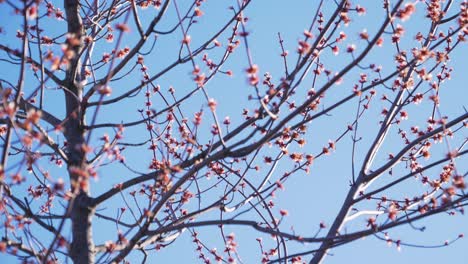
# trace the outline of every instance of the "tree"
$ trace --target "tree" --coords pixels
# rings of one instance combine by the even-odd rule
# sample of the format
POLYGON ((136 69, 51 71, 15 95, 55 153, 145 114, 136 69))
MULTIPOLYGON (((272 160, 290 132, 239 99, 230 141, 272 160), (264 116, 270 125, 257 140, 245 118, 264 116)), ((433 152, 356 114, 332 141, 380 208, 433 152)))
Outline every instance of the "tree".
MULTIPOLYGON (((320 263, 330 250, 368 236, 399 247, 410 242, 391 237, 391 231, 400 228, 425 231, 419 224, 444 213, 444 221, 452 221, 450 216, 462 214, 468 200, 465 190, 467 127, 468 114, 463 104, 467 94, 463 83, 468 29, 468 5, 466 1, 437 0, 417 1, 311 1, 306 18, 287 12, 276 18, 273 11, 268 21, 278 20, 290 29, 286 32, 270 25, 268 39, 257 37, 255 18, 271 12, 258 1, 230 1, 123 0, 105 1, 65 0, 61 3, 45 0, 2 1, 0 7, 5 16, 1 26, 1 130, 0 205, 2 228, 0 251, 3 257, 9 254, 26 263, 117 263, 144 262, 180 240, 192 241, 194 248, 187 251, 202 262, 235 262, 245 258, 251 262, 320 263), (333 195, 345 200, 336 212, 326 201, 336 188, 344 192, 333 195), (258 249, 246 249, 248 256, 241 256, 243 242, 258 245, 258 249), (311 218, 306 224, 292 221, 294 214, 311 218), (270 51, 269 58, 258 58, 264 49, 270 51), (311 197, 321 195, 324 200, 315 204, 311 197), (303 201, 287 203, 295 194, 303 201), (296 182, 308 183, 302 189, 296 182), (461 81, 450 80, 453 75, 461 81)), ((462 234, 447 234, 455 238, 440 245, 445 246, 461 238, 462 234)))

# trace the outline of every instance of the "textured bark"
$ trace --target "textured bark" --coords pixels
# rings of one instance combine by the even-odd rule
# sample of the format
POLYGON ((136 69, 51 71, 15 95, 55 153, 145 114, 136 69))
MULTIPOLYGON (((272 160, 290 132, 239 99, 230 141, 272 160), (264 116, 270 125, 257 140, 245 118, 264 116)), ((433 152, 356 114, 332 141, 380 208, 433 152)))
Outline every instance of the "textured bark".
POLYGON ((88 195, 84 192, 82 192, 74 199, 71 212, 72 229, 73 239, 71 246, 70 252, 70 256, 75 264, 83 264, 94 263, 94 245, 92 237, 92 218, 94 211, 89 206, 90 199, 88 195))
POLYGON ((79 0, 64 0, 64 6, 66 11, 69 37, 78 41, 78 45, 68 46, 73 51, 74 57, 70 58, 67 70, 64 91, 66 105, 67 119, 64 125, 65 131, 64 133, 68 144, 68 157, 69 155, 68 169, 72 191, 75 195, 70 202, 70 218, 72 222, 72 241, 70 251, 70 256, 75 264, 83 264, 94 263, 94 246, 92 236, 92 218, 94 211, 90 205, 90 198, 86 189, 82 188, 80 182, 87 181, 87 179, 80 179, 81 176, 77 172, 86 170, 86 154, 83 148, 85 141, 85 132, 83 128, 84 122, 84 113, 82 109, 82 101, 83 87, 81 83, 81 66, 79 55, 83 48, 83 38, 84 32, 82 20, 79 11, 80 4, 79 0))

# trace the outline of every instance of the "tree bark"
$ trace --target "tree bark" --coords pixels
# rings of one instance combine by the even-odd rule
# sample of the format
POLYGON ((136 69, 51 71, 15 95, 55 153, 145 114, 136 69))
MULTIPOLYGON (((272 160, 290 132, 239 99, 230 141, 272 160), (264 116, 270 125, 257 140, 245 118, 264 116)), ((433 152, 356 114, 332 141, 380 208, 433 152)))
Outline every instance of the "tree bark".
POLYGON ((92 217, 94 213, 93 209, 89 207, 91 199, 86 192, 82 192, 77 195, 73 201, 71 213, 72 229, 73 238, 69 254, 71 258, 75 264, 90 264, 94 263, 94 245, 92 237, 92 217))
POLYGON ((91 199, 88 192, 86 172, 87 167, 85 146, 86 144, 84 127, 84 113, 82 106, 83 87, 82 82, 80 55, 83 48, 83 37, 85 34, 81 17, 80 16, 80 4, 79 0, 64 0, 69 35, 66 43, 68 52, 71 52, 72 56, 68 60, 64 92, 66 108, 66 120, 64 123, 64 134, 67 140, 68 170, 73 197, 70 201, 70 205, 69 212, 72 223, 72 241, 69 254, 75 264, 89 264, 94 263, 94 245, 92 235, 92 218, 95 210, 91 206, 91 199))

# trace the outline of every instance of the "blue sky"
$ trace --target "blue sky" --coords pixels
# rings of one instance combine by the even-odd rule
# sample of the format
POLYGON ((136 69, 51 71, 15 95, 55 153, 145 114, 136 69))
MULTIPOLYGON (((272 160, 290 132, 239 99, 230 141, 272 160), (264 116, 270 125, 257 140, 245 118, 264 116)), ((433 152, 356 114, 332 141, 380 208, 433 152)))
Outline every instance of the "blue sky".
MULTIPOLYGON (((321 220, 329 226, 337 213, 346 195, 351 177, 351 140, 348 134, 337 146, 337 150, 329 156, 322 157, 312 166, 309 174, 299 173, 290 178, 285 184, 285 190, 276 192, 274 213, 279 217, 278 210, 284 208, 290 212, 280 225, 283 230, 311 236, 315 233, 321 220)), ((259 66, 261 75, 268 71, 276 83, 284 73, 281 51, 277 33, 281 33, 285 47, 289 52, 288 62, 291 68, 297 57, 297 43, 312 20, 319 1, 298 0, 289 2, 281 1, 253 1, 246 10, 248 38, 253 62, 259 66)), ((425 249, 402 246, 401 251, 373 237, 368 237, 332 250, 324 263, 377 263, 381 264, 422 262, 433 263, 460 263, 468 258, 466 239, 462 239, 447 247, 436 249, 425 249)), ((242 121, 241 113, 244 108, 252 110, 257 106, 256 102, 248 99, 249 94, 254 94, 253 88, 247 84, 244 71, 248 65, 243 43, 222 69, 231 69, 235 76, 218 75, 205 86, 207 93, 218 102, 217 115, 221 119, 229 115, 234 127, 242 121)), ((389 231, 390 238, 412 244, 437 245, 455 238, 461 233, 468 234, 468 226, 464 215, 449 216, 442 214, 413 224, 427 227, 423 233, 407 226, 389 231)), ((330 141, 339 136, 356 114, 357 101, 353 100, 312 123, 305 137, 308 143, 304 151, 316 154, 330 141)), ((466 102, 466 76, 463 71, 468 50, 465 43, 453 54, 449 65, 455 69, 449 82, 445 83, 441 92, 440 114, 454 117, 464 112, 463 107, 466 102)), ((221 26, 232 13, 227 7, 237 2, 229 0, 212 0, 205 3, 202 7, 204 14, 190 31, 192 47, 196 47, 221 26)), ((347 32, 348 38, 345 43, 354 43, 360 49, 363 44, 358 35, 365 28, 371 37, 385 17, 381 1, 359 1, 368 10, 365 16, 353 15, 351 26, 339 29, 347 32)), ((159 36, 153 52, 144 59, 151 75, 159 72, 176 59, 182 35, 177 29, 174 34, 159 36)), ((199 263, 198 257, 190 233, 186 232, 172 244, 157 252, 151 251, 148 262, 199 263)), ((381 116, 380 112, 384 104, 378 100, 387 91, 382 87, 377 87, 377 97, 361 121, 358 136, 363 139, 358 145, 356 161, 358 167, 363 161, 367 148, 375 136, 381 116)), ((141 93, 117 106, 103 106, 98 114, 97 123, 118 123, 138 120, 140 116, 137 110, 143 108, 145 96, 141 93)), ((271 243, 267 235, 259 234, 248 228, 226 227, 225 234, 234 233, 239 244, 238 251, 244 263, 258 263, 261 258, 255 238, 260 237, 271 243)), ((195 88, 191 76, 192 66, 187 64, 176 68, 155 81, 167 97, 169 87, 174 87, 178 97, 195 88)), ((134 175, 121 165, 112 165, 99 168, 99 179, 91 182, 92 194, 97 195, 114 185, 134 175)), ((199 131, 200 140, 210 140, 210 116, 206 100, 200 92, 180 107, 191 121, 195 112, 204 109, 205 124, 199 131)), ((417 45, 412 36, 419 30, 426 32, 428 24, 424 17, 424 4, 418 3, 418 12, 408 21, 400 23, 407 29, 400 46, 408 50, 417 45)), ((393 57, 395 53, 387 36, 384 47, 375 49, 363 63, 382 65, 384 74, 394 70, 393 57)), ((352 93, 352 86, 359 77, 361 69, 356 69, 346 75, 342 84, 334 86, 323 101, 326 106, 352 93)), ((13 37, 21 22, 9 9, 0 8, 0 17, 12 18, 10 23, 0 23, 5 31, 0 42, 19 49, 19 41, 13 37)), ((145 148, 133 150, 129 148, 124 151, 127 163, 136 171, 147 172, 151 158, 150 152, 145 148)), ((93 232, 97 244, 116 238, 116 227, 96 217, 93 232)), ((424 126, 431 104, 409 107, 410 120, 400 126, 407 129, 413 125, 424 126)), ((351 58, 345 51, 345 45, 338 57, 326 51, 321 60, 327 68, 335 71, 350 62, 351 58)), ((398 134, 392 131, 386 141, 375 163, 383 165, 389 152, 396 152, 403 144, 398 134)), ((45 109, 63 118, 62 91, 50 89, 47 93, 45 109)), ((137 71, 112 84, 113 97, 136 86, 141 78, 141 74, 137 71)), ((219 228, 197 228, 203 242, 209 247, 223 248, 219 228)), ((407 183, 388 192, 400 198, 422 192, 424 187, 411 179, 407 183)), ((147 139, 147 133, 143 125, 125 129, 125 142, 140 142, 147 139)), ((0 61, 0 77, 15 82, 19 69, 0 61)), ((124 204, 119 196, 102 207, 97 212, 112 215, 124 204)), ((158 30, 166 30, 175 24, 175 10, 173 4, 169 9, 166 19, 158 26, 158 30)), ((63 30, 65 23, 49 19, 44 29, 52 36, 63 30)), ((299 104, 312 84, 312 77, 308 76, 294 98, 299 104)), ((94 51, 96 61, 101 58, 101 54, 113 48, 116 44, 103 41, 94 51)), ((277 168, 274 177, 278 178, 295 165, 285 159, 277 168)), ((136 29, 132 26, 130 35, 125 35, 121 46, 132 46, 136 41, 136 29)), ((289 242, 288 247, 289 252, 314 249, 312 246, 289 242)), ((354 220, 347 228, 353 230, 365 228, 365 216, 354 220)), ((50 166, 53 177, 66 179, 66 169, 50 166)), ((96 142, 105 133, 113 134, 113 129, 101 129, 93 132, 92 142, 96 142)), ((157 11, 151 8, 141 11, 143 23, 147 22, 157 11)), ((449 141, 455 147, 467 136, 466 129, 449 141)), ((433 156, 442 157, 448 150, 441 144, 434 147, 433 156)), ((467 158, 463 157, 457 161, 458 169, 462 174, 466 171, 467 158)), ((335 6, 331 1, 325 1, 324 11, 325 19, 335 6)), ((130 257, 131 263, 138 263, 143 255, 134 252, 130 257)), ((163 106, 163 100, 154 97, 152 108, 157 109, 163 106)), ((0 259, 7 263, 16 263, 15 259, 1 253, 0 259)), ((406 171, 402 166, 395 169, 394 175, 405 175, 406 171)), ((215 50, 208 53, 211 59, 218 59, 221 54, 215 50)), ((428 172, 431 178, 438 178, 439 168, 428 172)), ((276 151, 266 149, 261 155, 275 155, 276 151)), ((213 192, 206 199, 206 204, 220 193, 213 192)), ((230 32, 218 38, 224 45, 230 32)), ((255 183, 260 174, 248 173, 255 183)), ((200 219, 216 219, 216 212, 200 219)), ((26 84, 34 84, 33 76, 29 75, 26 84)), ((182 10, 186 10, 185 1, 178 1, 182 10)), ((34 230, 39 236, 48 237, 44 232, 34 230)), ((212 179, 200 184, 208 186, 213 183, 212 179)), ((320 88, 325 80, 319 80, 316 89, 320 88)), ((194 209, 195 198, 187 207, 194 209)), ((15 188, 19 192, 24 192, 25 186, 15 188)), ((58 142, 63 144, 63 138, 57 135, 58 142)), ((298 146, 291 146, 290 151, 298 150, 298 146)), ((269 165, 259 163, 263 170, 269 165)), ((104 67, 98 74, 102 74, 108 69, 104 67)), ((131 221, 131 216, 127 214, 125 220, 131 221)), ((254 217, 250 212, 245 218, 254 217)), ((91 101, 97 101, 96 95, 91 101)))

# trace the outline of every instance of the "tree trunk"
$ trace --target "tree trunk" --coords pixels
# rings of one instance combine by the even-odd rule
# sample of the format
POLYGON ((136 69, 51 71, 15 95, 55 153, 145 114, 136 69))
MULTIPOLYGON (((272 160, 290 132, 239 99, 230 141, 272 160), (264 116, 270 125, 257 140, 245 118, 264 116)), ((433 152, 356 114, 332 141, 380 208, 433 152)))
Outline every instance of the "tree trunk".
POLYGON ((94 263, 94 245, 92 237, 92 218, 94 211, 88 206, 91 199, 85 192, 82 192, 76 196, 72 204, 71 216, 73 240, 71 244, 70 252, 70 256, 74 263, 75 264, 90 264, 94 263))
POLYGON ((68 158, 68 170, 73 197, 70 201, 70 205, 69 212, 72 223, 72 241, 69 254, 75 264, 89 264, 94 263, 94 247, 92 235, 92 217, 94 213, 94 209, 90 206, 91 199, 88 192, 88 179, 86 175, 87 166, 85 146, 86 145, 85 134, 83 127, 85 118, 82 104, 83 87, 81 77, 81 64, 79 55, 83 48, 83 37, 85 34, 81 17, 80 16, 80 4, 79 0, 64 0, 64 5, 66 13, 68 27, 67 52, 72 56, 65 58, 68 60, 64 92, 67 116, 64 125, 64 134, 67 140, 68 158))

